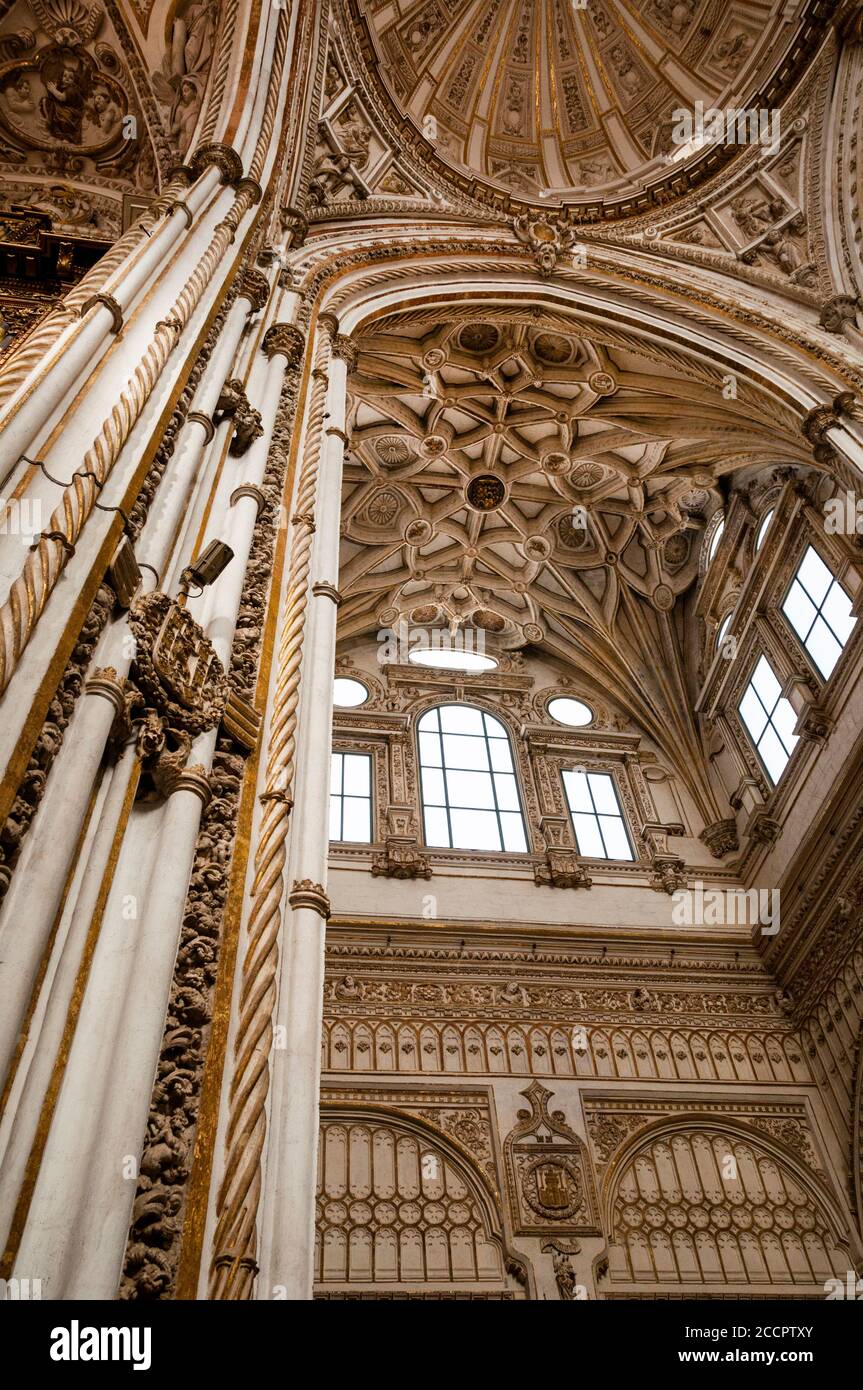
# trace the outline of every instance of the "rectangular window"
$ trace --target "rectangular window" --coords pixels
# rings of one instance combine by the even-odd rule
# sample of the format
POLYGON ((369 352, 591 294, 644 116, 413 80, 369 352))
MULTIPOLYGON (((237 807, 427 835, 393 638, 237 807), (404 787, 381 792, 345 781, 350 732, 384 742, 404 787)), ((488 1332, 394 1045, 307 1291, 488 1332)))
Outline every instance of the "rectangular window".
POLYGON ((584 857, 631 861, 634 857, 613 777, 609 774, 588 772, 577 770, 563 770, 562 776, 579 852, 584 857))
POLYGON ((371 755, 334 752, 331 761, 330 812, 329 840, 359 843, 371 843, 371 755))
POLYGON ((789 700, 781 695, 780 683, 765 656, 761 656, 754 670, 739 706, 739 712, 747 729, 771 782, 775 785, 783 773, 798 740, 793 731, 796 720, 796 714, 789 700))
POLYGON ((808 546, 803 556, 782 606, 782 610, 825 681, 831 675, 857 621, 851 614, 851 598, 812 546, 808 546))

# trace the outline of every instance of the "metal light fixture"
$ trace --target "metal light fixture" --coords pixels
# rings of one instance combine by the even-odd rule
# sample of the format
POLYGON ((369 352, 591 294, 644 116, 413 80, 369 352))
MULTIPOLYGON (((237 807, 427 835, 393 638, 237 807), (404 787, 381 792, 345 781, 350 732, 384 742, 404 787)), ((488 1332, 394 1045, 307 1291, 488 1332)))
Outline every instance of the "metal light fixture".
POLYGON ((182 571, 180 578, 180 595, 186 597, 191 587, 196 586, 201 590, 215 582, 233 558, 234 552, 229 546, 220 540, 214 539, 205 548, 195 560, 182 571))

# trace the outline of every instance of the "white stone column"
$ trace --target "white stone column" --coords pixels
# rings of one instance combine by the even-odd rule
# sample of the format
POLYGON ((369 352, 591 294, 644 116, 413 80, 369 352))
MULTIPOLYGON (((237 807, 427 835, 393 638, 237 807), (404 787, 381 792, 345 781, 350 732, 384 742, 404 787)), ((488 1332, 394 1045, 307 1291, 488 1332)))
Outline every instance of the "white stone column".
MULTIPOLYGON (((121 329, 125 315, 152 278, 168 260, 175 245, 193 224, 193 217, 217 186, 219 178, 218 170, 210 165, 183 200, 175 201, 135 259, 121 266, 97 293, 82 325, 71 325, 52 348, 47 366, 42 366, 36 390, 29 376, 0 413, 3 455, 9 463, 28 451, 32 441, 66 396, 92 369, 94 358, 111 334, 121 329)), ((6 490, 15 486, 14 476, 6 490)), ((29 466, 21 464, 22 473, 29 466)))
POLYGON ((52 1074, 57 1061, 88 938, 112 854, 125 803, 129 797, 137 762, 134 744, 129 743, 117 765, 106 774, 106 783, 97 799, 73 890, 73 905, 66 904, 61 920, 56 944, 31 1025, 27 1044, 21 1056, 0 1127, 0 1162, 4 1178, 0 1188, 0 1248, 5 1248, 52 1074))
MULTIPOLYGON (((123 706, 122 684, 132 663, 132 645, 126 616, 113 621, 102 635, 94 660, 94 668, 108 673, 89 684, 65 735, 63 745, 50 774, 50 791, 33 822, 0 913, 0 982, 5 1006, 0 1011, 0 1087, 6 1077, 62 895, 92 790, 114 719, 123 706), (29 928, 23 933, 19 924, 26 919, 29 928)), ((177 529, 194 477, 187 458, 178 460, 176 449, 136 547, 136 556, 163 574, 174 546, 177 529), (179 481, 173 481, 176 468, 180 471, 179 481)), ((237 298, 221 333, 200 391, 195 395, 193 414, 211 414, 233 359, 248 313, 261 305, 253 283, 237 298)), ((206 442, 207 432, 200 421, 191 420, 184 426, 196 436, 191 445, 193 453, 206 442)), ((153 588, 153 577, 144 570, 144 589, 153 588)), ((241 586, 245 567, 242 558, 237 566, 241 586)))
MULTIPOLYGON (((124 1176, 123 1164, 140 1158, 202 811, 209 794, 207 780, 218 736, 214 728, 196 739, 177 788, 162 808, 136 808, 124 841, 49 1136, 16 1268, 37 1268, 50 1297, 111 1298, 116 1292, 135 1190, 136 1171, 124 1176), (139 917, 131 923, 123 917, 123 902, 131 896, 140 902, 139 917), (117 1084, 117 1066, 122 1067, 122 1085, 117 1084)), ((229 658, 257 514, 257 504, 237 530, 235 556, 214 587, 208 633, 224 662, 229 658)), ((255 477, 261 482, 287 363, 297 350, 296 331, 277 324, 264 337, 269 360, 262 407, 264 434, 256 443, 255 477)))
POLYGON ((312 1292, 317 1143, 319 1122, 320 1050, 323 1003, 325 927, 329 909, 326 893, 329 834, 329 791, 337 605, 337 590, 347 365, 340 353, 351 356, 351 343, 336 336, 329 374, 328 420, 315 508, 316 530, 311 577, 312 587, 304 646, 300 724, 297 740, 296 796, 292 817, 289 887, 290 922, 286 929, 275 1023, 286 1043, 272 1052, 271 1104, 265 1155, 257 1298, 311 1299, 312 1292))
POLYGON ((241 291, 229 312, 204 376, 178 439, 169 469, 156 494, 148 520, 136 547, 138 562, 150 566, 163 576, 176 541, 177 525, 185 510, 197 479, 206 448, 214 435, 213 415, 222 388, 229 375, 249 315, 263 309, 270 283, 262 276, 247 276, 241 291))

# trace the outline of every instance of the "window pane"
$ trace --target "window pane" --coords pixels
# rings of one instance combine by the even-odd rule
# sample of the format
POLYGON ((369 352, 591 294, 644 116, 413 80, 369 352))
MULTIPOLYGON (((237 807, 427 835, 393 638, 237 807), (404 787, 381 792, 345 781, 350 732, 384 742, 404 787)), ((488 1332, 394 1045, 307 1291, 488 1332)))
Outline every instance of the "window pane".
POLYGON ((494 810, 494 800, 490 775, 476 772, 451 771, 447 770, 446 779, 450 805, 466 808, 480 808, 494 810))
POLYGON ((367 798, 345 797, 344 802, 343 825, 343 838, 347 841, 363 842, 368 843, 370 839, 370 802, 367 798))
POLYGON ((366 755, 346 755, 344 759, 344 784, 343 789, 345 794, 353 795, 370 796, 370 757, 366 755))
POLYGON ((418 723, 418 729, 421 731, 437 731, 439 728, 438 707, 426 712, 420 719, 418 723))
POLYGON ((518 796, 514 776, 497 774, 494 779, 499 809, 503 811, 519 811, 518 796))
POLYGON ((739 706, 739 711, 755 743, 760 737, 767 722, 767 714, 751 687, 748 686, 739 706))
POLYGON ((622 860, 632 860, 632 853, 622 820, 619 816, 600 815, 599 820, 609 859, 622 860))
POLYGON ((783 603, 782 609, 800 638, 806 639, 818 611, 806 595, 799 583, 795 579, 783 603))
POLYGON ((329 839, 337 841, 341 838, 340 815, 340 798, 331 795, 330 800, 329 839))
POLYGON ((562 775, 570 807, 573 812, 592 812, 592 803, 588 789, 587 776, 583 773, 566 770, 562 775))
POLYGON ((513 762, 508 741, 500 740, 495 738, 489 740, 489 749, 492 767, 496 770, 504 772, 513 772, 513 762))
POLYGON ((809 596, 819 606, 825 597, 833 578, 830 571, 814 548, 809 545, 798 568, 798 574, 809 596))
POLYGON ((851 599, 844 589, 838 582, 834 582, 826 598, 822 608, 823 616, 841 643, 846 643, 852 632, 856 621, 851 614, 851 599))
POLYGON ((768 726, 758 744, 758 750, 771 778, 774 783, 778 782, 787 764, 789 756, 772 727, 768 726))
POLYGON ((752 678, 752 683, 769 714, 772 710, 781 693, 781 687, 766 658, 762 656, 757 663, 752 678))
POLYGON ((485 731, 490 738, 499 738, 508 742, 508 735, 504 726, 494 716, 484 712, 483 716, 485 723, 485 731))
POLYGON ((452 809, 450 813, 451 818, 454 848, 500 850, 502 846, 497 817, 493 811, 481 811, 452 809))
POLYGON ((604 850, 598 826, 598 821, 594 815, 575 813, 573 817, 574 826, 579 853, 586 857, 604 857, 604 850))
POLYGON ((809 635, 805 645, 822 675, 826 678, 830 676, 842 653, 842 648, 821 617, 818 617, 809 635))
POLYGON ((595 810, 600 813, 619 815, 620 813, 616 795, 611 776, 607 774, 595 774, 591 773, 588 778, 590 790, 592 792, 595 810))
POLYGON ((425 829, 425 841, 428 846, 435 847, 449 847, 450 843, 446 810, 434 808, 426 806, 424 813, 425 829))
POLYGON ((424 800, 427 804, 439 806, 445 805, 444 779, 442 771, 436 769, 424 768, 422 772, 422 793, 424 800))
POLYGON ((504 812, 500 817, 503 831, 504 847, 508 852, 526 852, 527 848, 524 829, 521 814, 517 813, 504 812))
POLYGON ((419 722, 425 840, 429 846, 525 853, 527 846, 508 734, 503 723, 472 706, 449 705, 427 712, 419 722), (428 731, 432 716, 440 719, 443 731, 439 739, 428 731))
POLYGON ((447 768, 488 769, 488 759, 485 739, 445 734, 443 740, 445 761, 447 768))
POLYGON ((422 765, 441 766, 441 750, 440 739, 437 734, 425 733, 419 733, 420 757, 422 765))
POLYGON ((781 740, 790 753, 797 741, 797 736, 793 733, 797 720, 797 716, 793 707, 788 699, 781 699, 778 703, 772 717, 772 722, 775 726, 781 740))
POLYGON ((331 759, 331 770, 330 791, 333 793, 339 793, 341 789, 342 767, 343 755, 339 753, 333 753, 331 759))
POLYGON ((467 706, 450 705, 440 707, 441 726, 444 732, 477 735, 482 736, 483 731, 481 710, 467 706))

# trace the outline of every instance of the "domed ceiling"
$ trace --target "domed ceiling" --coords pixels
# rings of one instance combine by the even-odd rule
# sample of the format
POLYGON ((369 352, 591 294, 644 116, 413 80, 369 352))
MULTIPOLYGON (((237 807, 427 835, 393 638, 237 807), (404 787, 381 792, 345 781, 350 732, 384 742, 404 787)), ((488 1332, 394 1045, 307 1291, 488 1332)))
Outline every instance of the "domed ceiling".
POLYGON ((695 104, 744 107, 757 92, 761 106, 777 100, 781 86, 770 78, 781 70, 783 83, 802 60, 812 58, 822 21, 804 19, 811 6, 797 6, 802 17, 791 24, 788 7, 755 0, 589 0, 380 0, 349 0, 350 7, 369 29, 376 64, 393 100, 448 163, 519 198, 567 201, 625 194, 668 174, 671 156, 675 167, 698 152, 672 142, 673 112, 693 109, 695 104))

